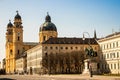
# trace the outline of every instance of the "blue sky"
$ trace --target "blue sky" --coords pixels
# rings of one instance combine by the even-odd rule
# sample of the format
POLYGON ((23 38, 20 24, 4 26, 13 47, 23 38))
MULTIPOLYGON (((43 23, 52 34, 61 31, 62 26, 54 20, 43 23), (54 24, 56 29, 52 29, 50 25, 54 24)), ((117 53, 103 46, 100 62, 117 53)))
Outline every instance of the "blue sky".
POLYGON ((58 32, 58 36, 61 37, 82 37, 83 32, 89 32, 91 38, 92 36, 93 38, 93 32, 95 28, 96 30, 98 38, 99 37, 103 37, 107 35, 112 33, 112 30, 116 31, 120 31, 120 0, 0 0, 0 47, 0 60, 2 60, 5 55, 5 38, 6 26, 8 23, 10 18, 12 22, 14 21, 14 17, 16 14, 16 10, 18 10, 20 15, 21 15, 24 29, 24 41, 27 42, 37 42, 39 41, 38 37, 39 38, 38 34, 39 32, 39 28, 42 23, 44 23, 45 20, 44 20, 47 13, 48 12, 52 19, 52 22, 56 25, 58 32))

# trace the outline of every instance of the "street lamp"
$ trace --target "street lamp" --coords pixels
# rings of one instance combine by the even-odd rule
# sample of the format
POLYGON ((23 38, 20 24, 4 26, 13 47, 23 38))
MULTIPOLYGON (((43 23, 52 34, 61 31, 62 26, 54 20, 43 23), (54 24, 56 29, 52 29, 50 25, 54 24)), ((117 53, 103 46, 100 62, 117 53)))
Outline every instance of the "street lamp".
POLYGON ((85 40, 85 34, 84 36, 85 33, 88 34, 89 38, 89 40, 88 44, 90 45, 90 36, 88 32, 83 32, 83 40, 85 40))
MULTIPOLYGON (((83 72, 83 74, 88 75, 90 75, 92 78, 92 67, 90 61, 91 63, 91 53, 93 53, 93 50, 90 44, 90 36, 88 32, 83 32, 83 42, 85 39, 85 35, 86 33, 89 37, 88 44, 90 48, 91 49, 87 49, 86 47, 85 52, 87 53, 87 57, 89 57, 83 62, 85 62, 84 65, 85 63, 85 68, 83 72)), ((84 45, 84 44, 83 43, 83 45, 84 45)))

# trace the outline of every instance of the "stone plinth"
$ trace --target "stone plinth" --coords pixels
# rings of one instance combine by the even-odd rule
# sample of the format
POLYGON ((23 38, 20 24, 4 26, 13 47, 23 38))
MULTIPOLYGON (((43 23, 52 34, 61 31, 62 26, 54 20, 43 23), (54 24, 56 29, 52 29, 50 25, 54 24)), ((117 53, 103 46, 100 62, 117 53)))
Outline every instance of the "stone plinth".
POLYGON ((85 59, 87 60, 84 60, 84 64, 85 68, 83 71, 82 75, 86 75, 90 76, 90 72, 89 65, 90 60, 89 59, 85 59))

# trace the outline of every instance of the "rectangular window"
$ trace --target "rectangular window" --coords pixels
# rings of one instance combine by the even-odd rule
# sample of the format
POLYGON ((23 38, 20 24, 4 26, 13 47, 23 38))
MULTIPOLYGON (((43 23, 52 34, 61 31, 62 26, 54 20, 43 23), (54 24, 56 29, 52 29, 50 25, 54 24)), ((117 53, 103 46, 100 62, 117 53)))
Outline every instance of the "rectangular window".
POLYGON ((114 69, 116 69, 116 64, 114 64, 114 69))
POLYGON ((112 58, 112 53, 110 53, 110 58, 112 58))
POLYGON ((43 41, 47 40, 46 39, 46 36, 43 36, 43 41))
POLYGON ((115 44, 113 42, 113 48, 115 48, 115 44))
POLYGON ((118 70, 119 68, 119 62, 118 64, 118 70))
POLYGON ((50 47, 50 49, 53 49, 53 47, 50 47))
POLYGON ((20 37, 18 35, 18 41, 20 41, 20 37))
POLYGON ((119 52, 117 52, 117 58, 119 58, 119 52))
POLYGON ((107 58, 109 58, 109 54, 107 54, 107 58))
POLYGON ((108 43, 107 45, 107 50, 108 48, 108 43))
POLYGON ((105 50, 105 46, 104 44, 104 48, 105 50))
POLYGON ((110 44, 110 49, 111 47, 111 42, 110 44))
POLYGON ((118 47, 118 42, 116 42, 116 47, 118 47))
POLYGON ((115 58, 115 53, 113 53, 113 58, 115 58))
POLYGON ((111 70, 113 68, 111 63, 111 70))
POLYGON ((20 51, 18 50, 17 54, 18 53, 19 56, 20 51))

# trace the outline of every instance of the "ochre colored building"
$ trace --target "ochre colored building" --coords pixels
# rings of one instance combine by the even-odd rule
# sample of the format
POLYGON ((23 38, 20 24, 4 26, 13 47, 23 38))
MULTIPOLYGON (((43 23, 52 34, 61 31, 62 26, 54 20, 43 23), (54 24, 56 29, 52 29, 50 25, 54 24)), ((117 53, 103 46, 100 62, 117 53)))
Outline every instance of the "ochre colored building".
POLYGON ((7 26, 6 37, 6 73, 14 73, 16 70, 16 65, 15 61, 18 56, 19 56, 25 51, 33 47, 39 43, 24 42, 23 41, 23 29, 21 16, 19 14, 17 10, 17 13, 15 17, 14 18, 14 23, 12 24, 10 20, 7 26))
MULTIPOLYGON (((56 54, 56 56, 57 57, 58 57, 57 55, 62 54, 60 53, 65 53, 77 51, 82 51, 86 48, 89 47, 88 43, 89 41, 91 45, 94 50, 98 52, 99 50, 99 46, 96 40, 96 36, 95 34, 94 38, 87 38, 84 40, 81 38, 62 38, 58 37, 57 29, 54 23, 51 22, 51 18, 48 13, 47 16, 45 18, 45 22, 40 26, 39 35, 39 44, 37 43, 23 42, 23 30, 22 21, 21 17, 17 11, 16 17, 15 15, 14 19, 14 23, 12 24, 10 20, 7 26, 6 39, 6 73, 22 72, 26 71, 31 73, 29 74, 35 73, 39 73, 41 72, 41 68, 44 68, 42 62, 44 56, 45 58, 45 55, 56 54), (26 59, 22 57, 21 56, 22 54, 23 56, 26 51, 26 59), (25 64, 27 65, 24 65, 25 64)), ((51 73, 54 73, 69 72, 67 67, 66 65, 63 72, 63 68, 61 71, 61 66, 59 66, 59 64, 56 64, 56 71, 54 71, 52 66, 50 67, 51 73)), ((74 72, 75 68, 73 64, 69 65, 72 66, 72 69, 68 68, 72 71, 70 72, 74 72)), ((67 63, 67 62, 66 63, 64 62, 65 66, 67 63)), ((66 61, 65 58, 64 57, 64 61, 66 61)), ((74 59, 71 61, 74 62, 74 59)), ((55 59, 54 63, 56 61, 55 59)), ((70 60, 69 62, 71 63, 70 60)), ((57 62, 59 63, 59 61, 57 62)), ((82 68, 81 66, 80 68, 82 68)))

